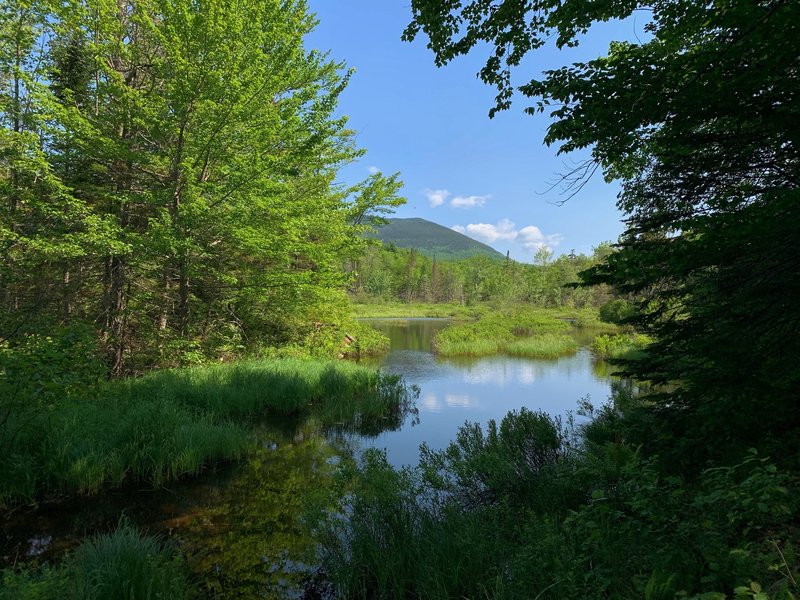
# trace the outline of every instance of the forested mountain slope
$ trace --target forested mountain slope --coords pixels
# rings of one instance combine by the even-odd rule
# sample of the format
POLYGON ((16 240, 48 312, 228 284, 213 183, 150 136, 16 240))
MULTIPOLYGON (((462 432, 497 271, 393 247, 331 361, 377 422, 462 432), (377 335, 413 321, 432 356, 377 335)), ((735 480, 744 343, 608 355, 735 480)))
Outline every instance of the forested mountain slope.
POLYGON ((441 225, 419 218, 397 219, 391 219, 377 230, 375 236, 386 244, 392 244, 404 248, 414 248, 424 255, 444 260, 450 260, 481 256, 499 259, 505 258, 502 254, 489 246, 441 225))

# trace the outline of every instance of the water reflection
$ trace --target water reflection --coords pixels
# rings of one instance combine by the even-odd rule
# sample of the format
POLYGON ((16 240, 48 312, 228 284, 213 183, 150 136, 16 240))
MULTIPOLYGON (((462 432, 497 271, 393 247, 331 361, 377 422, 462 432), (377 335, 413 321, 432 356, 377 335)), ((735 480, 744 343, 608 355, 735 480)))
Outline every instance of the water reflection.
POLYGON ((182 549, 188 558, 190 565, 201 581, 204 593, 213 598, 284 598, 301 597, 304 580, 314 571, 316 547, 312 531, 305 516, 311 507, 325 508, 334 504, 332 479, 342 451, 314 430, 301 430, 290 440, 282 439, 275 441, 256 452, 227 484, 221 497, 193 516, 178 533, 182 549))
POLYGON ((419 445, 424 442, 435 448, 443 448, 454 438, 457 428, 466 421, 486 423, 489 419, 500 420, 509 410, 516 410, 523 406, 555 415, 563 415, 577 409, 580 400, 588 397, 596 405, 606 401, 611 392, 609 375, 597 368, 590 352, 584 348, 572 356, 551 360, 539 360, 506 356, 443 358, 431 353, 431 344, 435 332, 448 325, 448 321, 436 319, 408 319, 404 321, 371 319, 366 321, 389 336, 392 345, 390 352, 381 363, 381 368, 388 372, 400 374, 408 381, 418 384, 421 389, 418 403, 419 421, 415 427, 403 427, 398 431, 384 432, 375 439, 367 440, 352 437, 351 441, 359 447, 376 447, 385 449, 390 462, 395 465, 413 464, 417 462, 419 445))

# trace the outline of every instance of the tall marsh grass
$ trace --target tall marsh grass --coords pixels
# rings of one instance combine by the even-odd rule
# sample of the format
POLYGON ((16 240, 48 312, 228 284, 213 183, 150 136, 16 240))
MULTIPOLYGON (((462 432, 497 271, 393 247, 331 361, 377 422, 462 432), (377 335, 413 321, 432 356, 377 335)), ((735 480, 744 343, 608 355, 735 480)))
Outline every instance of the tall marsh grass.
POLYGON ((647 346, 653 342, 652 338, 643 334, 624 334, 610 335, 604 334, 596 337, 592 345, 593 352, 600 358, 607 360, 635 360, 643 356, 646 352, 647 346))
POLYGON ((85 542, 56 567, 45 566, 33 569, 9 570, 0 573, 0 600, 178 600, 192 597, 188 571, 183 559, 175 549, 158 538, 142 535, 123 522, 115 532, 99 536, 85 542))
POLYGON ((343 362, 288 359, 273 361, 250 361, 155 372, 140 378, 107 383, 97 395, 88 398, 70 397, 22 424, 17 434, 6 442, 0 467, 0 505, 46 497, 90 494, 133 481, 159 486, 175 478, 199 473, 210 463, 237 459, 246 451, 250 442, 249 421, 276 415, 314 415, 323 426, 349 420, 377 420, 407 400, 406 388, 397 376, 383 375, 374 370, 343 362))
POLYGON ((576 341, 572 336, 565 334, 543 334, 514 341, 507 345, 505 352, 513 356, 545 359, 556 358, 572 354, 577 351, 578 345, 576 341))
MULTIPOLYGON (((434 340, 434 349, 443 356, 480 356, 494 354, 506 350, 518 338, 568 332, 571 328, 570 324, 563 320, 537 310, 517 310, 515 311, 493 312, 487 314, 477 321, 468 323, 455 324, 438 332, 434 340)), ((518 351, 522 352, 522 346, 518 346, 518 351)))

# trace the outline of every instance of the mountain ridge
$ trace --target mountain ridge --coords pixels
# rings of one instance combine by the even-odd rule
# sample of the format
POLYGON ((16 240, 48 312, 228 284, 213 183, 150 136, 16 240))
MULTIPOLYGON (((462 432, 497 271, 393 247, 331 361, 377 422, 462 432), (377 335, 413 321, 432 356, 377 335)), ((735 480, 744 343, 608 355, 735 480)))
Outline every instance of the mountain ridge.
POLYGON ((457 260, 480 256, 500 260, 506 258, 503 254, 487 245, 439 224, 420 218, 390 218, 386 224, 378 227, 373 235, 385 244, 393 244, 398 247, 405 248, 413 248, 422 254, 442 260, 457 260))

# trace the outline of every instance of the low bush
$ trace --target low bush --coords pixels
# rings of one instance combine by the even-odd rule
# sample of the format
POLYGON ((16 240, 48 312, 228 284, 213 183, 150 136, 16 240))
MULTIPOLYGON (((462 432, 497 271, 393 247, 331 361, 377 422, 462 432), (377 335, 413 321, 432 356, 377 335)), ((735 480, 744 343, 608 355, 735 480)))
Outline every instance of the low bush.
MULTIPOLYGON (((460 430, 456 439, 444 452, 423 448, 419 467, 394 470, 380 453, 372 454, 351 476, 348 517, 332 524, 325 540, 325 568, 340 598, 468 597, 564 599, 664 599, 721 600, 728 599, 791 600, 799 593, 796 548, 800 540, 796 519, 800 507, 799 480, 751 450, 735 464, 707 467, 693 480, 661 473, 656 457, 646 459, 611 434, 616 426, 565 428, 541 413, 510 413, 498 427, 491 423, 487 431, 469 423, 460 430), (592 440, 581 435, 583 429, 593 429, 592 440)), ((598 419, 617 418, 613 411, 603 410, 598 419)))

